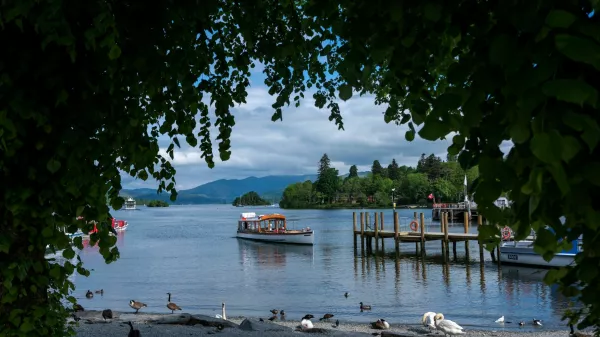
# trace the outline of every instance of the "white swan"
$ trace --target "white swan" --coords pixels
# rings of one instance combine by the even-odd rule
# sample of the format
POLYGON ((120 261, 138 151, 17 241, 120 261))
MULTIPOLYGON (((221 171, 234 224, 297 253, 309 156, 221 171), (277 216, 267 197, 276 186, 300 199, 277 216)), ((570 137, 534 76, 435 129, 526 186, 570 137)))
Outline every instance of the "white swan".
POLYGON ((502 316, 494 322, 498 323, 504 323, 505 321, 504 316, 502 316))
POLYGON ((301 324, 302 329, 311 329, 313 328, 313 324, 310 320, 306 319, 302 319, 301 324))
POLYGON ((434 316, 435 318, 436 313, 432 312, 427 312, 423 315, 422 320, 422 322, 423 326, 428 327, 431 332, 432 328, 434 330, 436 329, 434 316))
POLYGON ((435 316, 435 324, 437 329, 443 332, 445 336, 450 335, 454 335, 465 334, 464 329, 459 325, 453 321, 449 320, 445 320, 443 314, 440 313, 435 316))

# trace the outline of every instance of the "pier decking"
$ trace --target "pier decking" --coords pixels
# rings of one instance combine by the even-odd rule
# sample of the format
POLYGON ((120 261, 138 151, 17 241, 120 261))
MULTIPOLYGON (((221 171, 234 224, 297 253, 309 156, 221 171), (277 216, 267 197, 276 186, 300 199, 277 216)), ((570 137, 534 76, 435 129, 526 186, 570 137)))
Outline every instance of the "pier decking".
POLYGON ((456 220, 461 221, 466 214, 471 214, 471 220, 478 218, 479 214, 477 210, 477 206, 475 204, 467 205, 464 202, 460 203, 434 203, 432 210, 431 220, 440 221, 443 213, 448 213, 449 219, 453 221, 456 220))
MULTIPOLYGON (((375 241, 375 252, 385 249, 385 238, 392 238, 395 244, 396 254, 400 255, 400 243, 405 242, 414 242, 416 251, 425 254, 425 242, 430 241, 440 241, 445 259, 449 258, 449 246, 452 242, 453 250, 453 255, 456 256, 457 242, 465 242, 465 253, 469 256, 469 241, 476 241, 479 245, 479 253, 480 261, 483 261, 483 246, 486 242, 480 241, 478 233, 469 233, 471 222, 466 212, 463 212, 464 232, 450 232, 448 226, 449 212, 441 212, 440 232, 426 230, 425 218, 424 213, 418 214, 414 211, 414 218, 410 223, 407 228, 401 228, 398 213, 394 212, 393 231, 384 229, 384 212, 374 212, 373 217, 375 222, 371 223, 371 214, 368 212, 360 212, 359 217, 360 221, 357 221, 357 213, 353 211, 353 226, 354 246, 355 252, 357 249, 357 240, 360 236, 361 246, 361 252, 373 253, 373 241, 375 241)), ((492 260, 496 262, 496 255, 499 255, 499 245, 495 251, 491 251, 492 260)), ((477 226, 481 226, 483 222, 482 215, 477 215, 477 226)))

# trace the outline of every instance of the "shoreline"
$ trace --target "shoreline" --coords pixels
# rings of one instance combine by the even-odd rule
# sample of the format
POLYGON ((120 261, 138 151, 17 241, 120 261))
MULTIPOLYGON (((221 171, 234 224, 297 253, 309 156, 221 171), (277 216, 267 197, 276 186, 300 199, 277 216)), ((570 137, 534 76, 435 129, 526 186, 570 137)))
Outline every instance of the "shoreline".
MULTIPOLYGON (((314 329, 307 331, 295 331, 301 322, 297 319, 283 320, 278 319, 272 322, 266 319, 262 321, 253 317, 230 317, 226 320, 206 315, 191 315, 187 313, 164 314, 121 312, 113 312, 113 319, 103 320, 101 311, 93 311, 75 312, 79 320, 78 325, 73 326, 77 336, 84 337, 94 337, 116 335, 125 335, 130 329, 127 322, 131 321, 135 329, 139 329, 142 336, 206 336, 218 333, 223 337, 246 336, 296 336, 304 334, 319 336, 371 336, 375 333, 383 332, 383 336, 444 336, 440 331, 431 331, 419 324, 410 325, 390 323, 390 330, 380 330, 372 329, 369 324, 340 321, 339 327, 335 327, 335 317, 328 322, 312 318, 314 329)), ((555 329, 545 329, 541 327, 526 331, 513 331, 504 330, 500 325, 498 329, 486 330, 471 330, 464 326, 465 332, 464 336, 486 336, 509 337, 528 336, 551 337, 565 337, 569 332, 567 327, 561 330, 555 329)), ((69 318, 70 324, 75 323, 73 318, 69 318)))

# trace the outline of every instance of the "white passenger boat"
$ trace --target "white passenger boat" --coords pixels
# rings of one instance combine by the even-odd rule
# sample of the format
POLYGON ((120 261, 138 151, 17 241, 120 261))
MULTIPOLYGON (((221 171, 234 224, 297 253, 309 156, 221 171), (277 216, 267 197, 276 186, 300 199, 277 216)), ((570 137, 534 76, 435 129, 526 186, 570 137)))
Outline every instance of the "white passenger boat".
MULTIPOLYGON (((549 261, 544 260, 543 256, 533 250, 534 240, 510 241, 503 241, 500 248, 500 263, 507 264, 522 265, 536 267, 561 267, 573 264, 576 254, 582 251, 582 239, 580 236, 578 239, 571 242, 572 246, 570 250, 564 250, 554 255, 554 257, 549 261)), ((504 228, 502 236, 504 240, 509 240, 512 235, 507 228, 504 228)))
POLYGON ((295 244, 310 245, 314 245, 314 231, 309 227, 298 230, 291 230, 287 228, 286 216, 277 213, 257 216, 253 211, 247 213, 242 213, 238 221, 237 238, 243 239, 279 243, 295 244))

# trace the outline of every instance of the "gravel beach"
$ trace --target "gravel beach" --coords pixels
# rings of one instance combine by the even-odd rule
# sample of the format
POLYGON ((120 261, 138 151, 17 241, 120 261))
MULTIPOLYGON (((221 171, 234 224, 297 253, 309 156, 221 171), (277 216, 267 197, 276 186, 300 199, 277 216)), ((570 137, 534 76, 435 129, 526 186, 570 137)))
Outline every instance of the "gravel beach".
MULTIPOLYGON (((316 331, 304 332, 294 330, 299 325, 299 321, 292 321, 260 322, 257 318, 230 317, 227 322, 209 316, 182 314, 169 315, 159 314, 143 314, 135 315, 127 313, 114 313, 114 319, 102 320, 100 312, 88 312, 76 314, 81 318, 74 328, 78 336, 84 337, 127 336, 130 329, 127 322, 132 321, 134 328, 140 330, 142 336, 146 337, 179 336, 201 336, 218 335, 224 337, 247 336, 297 336, 301 335, 322 336, 371 336, 375 333, 381 333, 381 330, 371 329, 368 324, 358 324, 347 322, 341 322, 337 328, 333 327, 333 322, 319 322, 317 318, 312 320, 316 331), (190 319, 195 320, 193 325, 182 325, 190 323, 190 319), (217 327, 217 324, 225 322, 224 326, 217 327), (178 319, 186 323, 176 324, 178 319)), ((551 337, 563 337, 568 336, 568 329, 557 331, 544 330, 541 327, 539 331, 519 332, 512 331, 474 330, 466 330, 465 336, 488 336, 507 337, 528 336, 551 337)), ((396 336, 444 336, 441 332, 430 332, 426 329, 418 325, 409 326, 405 325, 391 324, 391 328, 384 332, 396 334, 396 336)))

